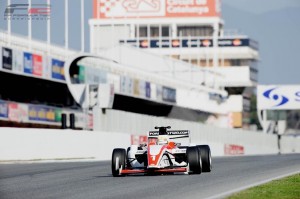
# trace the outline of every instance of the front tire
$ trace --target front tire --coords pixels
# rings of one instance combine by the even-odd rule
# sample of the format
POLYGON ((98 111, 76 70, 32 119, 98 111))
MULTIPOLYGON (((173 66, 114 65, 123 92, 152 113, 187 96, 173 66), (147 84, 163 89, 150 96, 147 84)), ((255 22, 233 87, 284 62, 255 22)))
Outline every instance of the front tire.
POLYGON ((188 147, 187 150, 187 160, 189 167, 189 174, 201 174, 202 168, 202 164, 201 157, 198 151, 198 148, 196 147, 188 147))
POLYGON ((207 145, 197 145, 202 162, 202 172, 211 172, 212 168, 211 151, 209 146, 207 145))
POLYGON ((112 171, 112 175, 115 177, 123 176, 125 175, 120 174, 121 169, 124 169, 126 164, 126 150, 122 148, 117 148, 113 150, 112 156, 111 167, 112 171))

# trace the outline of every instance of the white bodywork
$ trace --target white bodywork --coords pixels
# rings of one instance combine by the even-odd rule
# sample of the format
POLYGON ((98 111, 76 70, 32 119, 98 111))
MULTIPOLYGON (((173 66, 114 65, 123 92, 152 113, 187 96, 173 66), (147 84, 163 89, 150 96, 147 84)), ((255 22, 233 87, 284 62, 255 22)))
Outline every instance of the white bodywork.
POLYGON ((186 148, 184 147, 190 146, 190 132, 187 130, 181 130, 179 131, 168 131, 168 135, 158 135, 158 131, 150 131, 148 134, 148 144, 140 145, 131 145, 129 150, 127 154, 128 160, 127 160, 130 164, 130 166, 134 168, 143 167, 147 166, 147 168, 162 168, 172 166, 184 166, 188 163, 184 161, 180 162, 175 161, 175 156, 180 154, 184 156, 186 153, 186 148), (145 162, 138 161, 138 156, 143 156, 147 158, 147 163, 145 162), (168 145, 169 141, 174 143, 174 147, 170 148, 168 145))

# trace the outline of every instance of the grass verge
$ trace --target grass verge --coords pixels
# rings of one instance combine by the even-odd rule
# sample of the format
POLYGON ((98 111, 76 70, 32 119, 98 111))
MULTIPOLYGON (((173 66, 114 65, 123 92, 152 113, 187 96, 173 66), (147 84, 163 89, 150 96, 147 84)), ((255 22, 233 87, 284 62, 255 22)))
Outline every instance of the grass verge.
POLYGON ((247 189, 243 191, 233 194, 225 199, 271 199, 269 198, 276 199, 300 199, 300 173, 298 173, 298 174, 280 179, 272 181, 268 183, 262 185, 247 189))

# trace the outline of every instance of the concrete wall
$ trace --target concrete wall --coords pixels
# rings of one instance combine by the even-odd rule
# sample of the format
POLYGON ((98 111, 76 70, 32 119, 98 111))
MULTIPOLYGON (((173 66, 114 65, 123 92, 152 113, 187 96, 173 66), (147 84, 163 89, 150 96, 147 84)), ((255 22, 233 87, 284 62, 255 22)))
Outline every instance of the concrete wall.
POLYGON ((0 128, 0 161, 15 160, 50 160, 57 159, 55 160, 64 159, 85 159, 110 160, 113 148, 121 147, 126 148, 130 145, 130 134, 125 134, 102 132, 85 131, 65 130, 39 129, 13 128, 0 128))
MULTIPOLYGON (((202 144, 208 144, 211 146, 213 155, 221 156, 226 155, 231 155, 231 153, 242 153, 234 150, 230 153, 226 153, 226 149, 231 148, 243 148, 242 154, 248 155, 255 154, 274 154, 279 152, 278 147, 278 140, 276 135, 270 134, 265 134, 261 132, 243 130, 239 129, 228 129, 216 127, 199 123, 167 118, 157 117, 137 114, 107 109, 104 115, 100 109, 94 109, 94 129, 100 131, 122 132, 124 133, 138 135, 145 135, 146 131, 153 130, 155 126, 166 126, 170 125, 174 130, 181 129, 186 129, 191 131, 192 142, 202 144)), ((285 153, 300 152, 300 139, 293 138, 285 136, 282 136, 281 141, 281 152, 285 153)))
MULTIPOLYGON (((249 155, 264 154, 274 154, 278 153, 278 147, 277 136, 269 134, 239 130, 229 129, 224 129, 202 124, 172 119, 166 119, 155 117, 123 112, 114 110, 107 110, 106 114, 98 113, 94 119, 95 127, 98 131, 62 130, 47 129, 5 128, 0 128, 0 161, 17 160, 58 160, 62 159, 66 160, 70 159, 83 160, 89 159, 100 160, 110 160, 113 148, 126 148, 131 144, 133 136, 138 138, 146 136, 149 130, 154 130, 154 126, 165 125, 171 125, 173 130, 180 129, 186 129, 191 131, 191 142, 194 144, 206 144, 210 145, 213 156, 249 155)), ((280 143, 282 153, 300 153, 300 138, 283 136, 280 143)))

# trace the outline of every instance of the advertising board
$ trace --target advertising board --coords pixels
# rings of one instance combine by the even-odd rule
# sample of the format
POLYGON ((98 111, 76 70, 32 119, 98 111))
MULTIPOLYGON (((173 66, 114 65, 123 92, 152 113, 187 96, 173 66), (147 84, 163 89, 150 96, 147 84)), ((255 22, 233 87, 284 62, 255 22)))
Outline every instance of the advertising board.
POLYGON ((32 54, 27 52, 24 52, 23 55, 24 73, 33 74, 33 70, 32 63, 33 62, 32 58, 32 54))
POLYGON ((133 82, 133 93, 135 96, 139 96, 140 94, 140 89, 139 80, 138 79, 134 79, 133 82))
POLYGON ((21 121, 26 122, 28 119, 28 106, 25 104, 12 103, 8 103, 8 118, 10 121, 23 122, 21 121))
POLYGON ((13 69, 11 69, 15 72, 19 73, 23 73, 24 69, 23 64, 23 52, 19 50, 14 49, 13 52, 13 69))
POLYGON ((169 102, 176 103, 176 89, 171 88, 163 86, 162 89, 162 97, 163 101, 169 102))
POLYGON ((163 90, 161 85, 156 85, 156 98, 158 101, 162 101, 163 97, 162 96, 162 91, 163 93, 162 89, 163 90))
POLYGON ((52 76, 50 76, 54 79, 63 80, 65 80, 64 69, 64 61, 63 61, 56 59, 51 59, 51 72, 52 76))
POLYGON ((103 83, 107 83, 107 72, 103 70, 95 68, 82 66, 83 65, 79 65, 79 72, 78 77, 79 83, 97 84, 103 83))
POLYGON ((45 106, 35 105, 29 105, 29 120, 34 121, 54 122, 59 122, 61 118, 60 113, 61 115, 61 110, 58 108, 54 108, 45 106))
POLYGON ((37 76, 42 76, 43 68, 43 57, 41 55, 33 54, 32 58, 32 62, 33 74, 37 76))
POLYGON ((12 53, 12 49, 3 47, 2 50, 2 67, 3 69, 12 70, 12 60, 13 56, 12 53))
POLYGON ((8 106, 7 102, 3 101, 0 101, 0 117, 3 118, 8 118, 8 106))
POLYGON ((146 86, 145 91, 146 93, 145 94, 146 98, 151 98, 151 83, 149 82, 145 82, 145 88, 146 86))
POLYGON ((300 109, 300 85, 258 85, 257 88, 257 109, 262 110, 295 110, 300 109))
POLYGON ((161 0, 117 0, 113 1, 109 0, 93 0, 93 6, 94 10, 93 11, 94 18, 108 19, 115 18, 151 18, 158 17, 164 18, 183 17, 219 17, 221 12, 221 7, 220 0, 161 0))
MULTIPOLYGON (((144 40, 146 39, 134 40, 121 40, 118 42, 123 43, 129 43, 134 44, 139 43, 139 47, 142 48, 177 48, 181 47, 182 48, 200 48, 213 47, 213 39, 193 39, 179 38, 177 39, 168 40, 164 39, 162 40, 156 39, 144 40)), ((255 49, 258 49, 258 47, 252 44, 252 40, 248 39, 241 39, 237 38, 235 39, 229 38, 227 39, 218 39, 218 46, 221 47, 248 47, 248 46, 255 49)))

